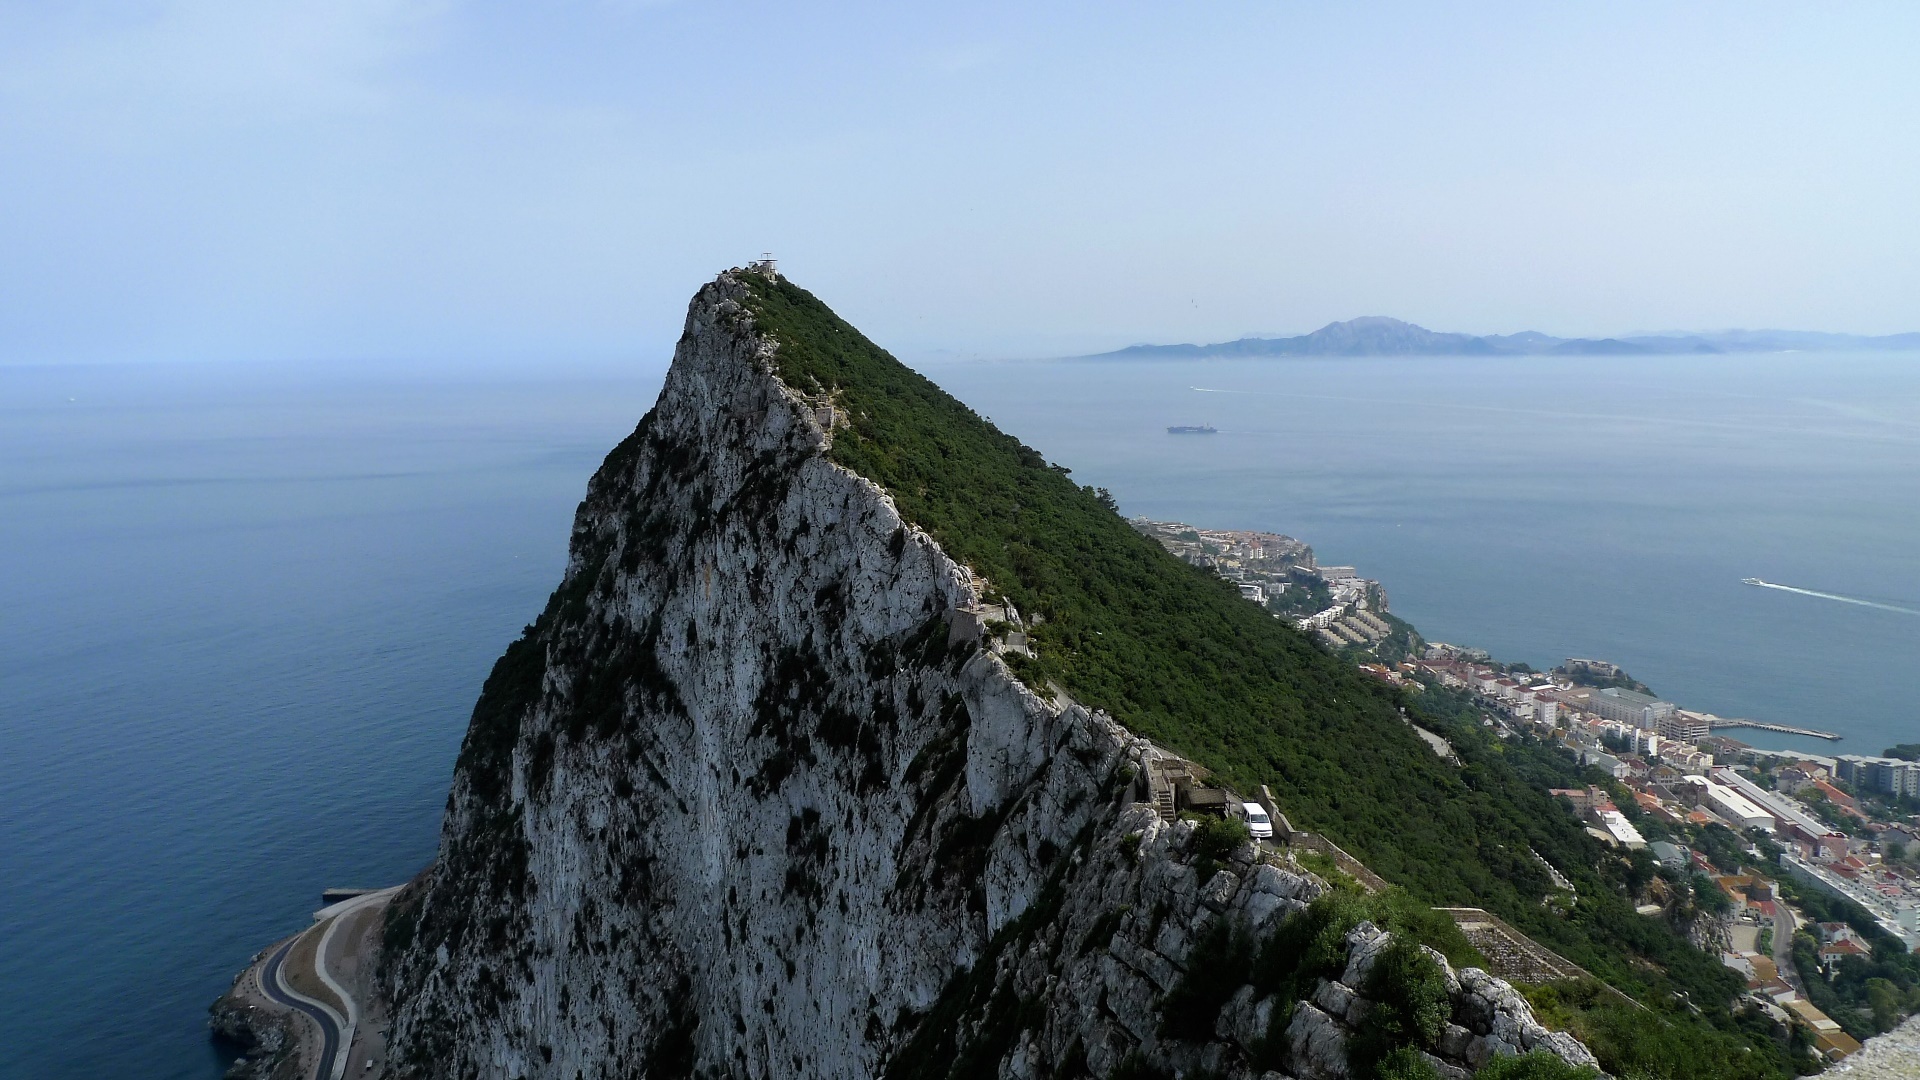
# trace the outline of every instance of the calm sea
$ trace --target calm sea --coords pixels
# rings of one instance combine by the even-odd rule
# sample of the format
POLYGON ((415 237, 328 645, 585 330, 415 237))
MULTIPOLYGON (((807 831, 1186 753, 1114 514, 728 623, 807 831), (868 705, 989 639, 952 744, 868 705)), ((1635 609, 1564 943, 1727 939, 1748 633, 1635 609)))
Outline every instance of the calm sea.
MULTIPOLYGON (((323 886, 397 883, 430 859, 450 768, 474 695, 492 660, 538 608, 560 572, 571 513, 596 462, 653 401, 662 365, 520 373, 229 365, 0 369, 0 1047, 0 1076, 214 1078, 223 1064, 204 1039, 203 1010, 255 948, 305 922, 323 886)), ((1288 533, 1386 583, 1395 610, 1432 635, 1545 667, 1570 654, 1612 659, 1686 706, 1840 730, 1853 753, 1920 738, 1920 709, 1907 685, 1920 645, 1920 356, 941 364, 924 370, 1086 483, 1112 488, 1128 513, 1288 533), (1873 607, 1740 585, 1747 575, 1882 605, 1873 607), (1214 436, 1167 436, 1166 425, 1207 422, 1214 436)))
POLYGON ((203 1011, 255 949, 306 923, 323 887, 403 882, 431 859, 454 756, 479 685, 496 655, 538 611, 561 571, 572 512, 596 463, 653 402, 663 365, 615 376, 577 371, 534 378, 202 365, 0 371, 0 1048, 0 1076, 29 1078, 218 1077, 222 1064, 206 1038, 203 1011))

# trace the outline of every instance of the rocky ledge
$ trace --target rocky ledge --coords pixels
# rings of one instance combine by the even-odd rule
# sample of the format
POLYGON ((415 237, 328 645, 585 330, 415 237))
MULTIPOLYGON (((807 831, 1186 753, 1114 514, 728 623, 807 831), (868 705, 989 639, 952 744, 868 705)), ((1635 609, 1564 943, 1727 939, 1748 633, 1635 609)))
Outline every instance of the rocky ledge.
POLYGON ((208 1024, 215 1045, 236 1054, 235 1059, 223 1075, 228 1080, 292 1080, 297 1068, 297 1038, 292 1015, 281 1008, 260 1002, 252 989, 251 981, 265 952, 255 956, 247 969, 241 972, 230 989, 210 1006, 208 1024))
POLYGON ((1920 1075, 1920 1016, 1915 1016, 1890 1031, 1867 1040, 1860 1051, 1845 1059, 1826 1075, 1848 1080, 1912 1080, 1920 1075))
MULTIPOLYGON (((1056 886, 1059 908, 1037 907, 1045 919, 1013 928, 1011 939, 976 974, 969 1007, 948 1018, 952 1030, 925 1032, 897 1058, 895 1071, 913 1074, 923 1054, 942 1076, 951 1054, 965 1055, 995 1037, 995 1000, 1032 1003, 1038 1014, 988 1056, 1003 1079, 1114 1073, 1126 1066, 1139 1075, 1211 1075, 1238 1080, 1340 1080, 1354 1073, 1351 1049, 1366 1038, 1370 1015, 1384 1006, 1363 991, 1381 985, 1374 968, 1395 950, 1396 936, 1365 920, 1333 935, 1337 951, 1305 999, 1260 984, 1259 962, 1241 963, 1225 953, 1236 949, 1248 960, 1265 955, 1302 923, 1312 926, 1333 898, 1328 884, 1281 853, 1246 843, 1211 868, 1194 821, 1163 822, 1149 805, 1133 804, 1118 814, 1100 837, 1073 853, 1056 886)), ((1572 1036, 1544 1028, 1512 986, 1476 967, 1455 970, 1438 951, 1419 947, 1445 987, 1441 1021, 1419 1051, 1440 1078, 1461 1080, 1497 1056, 1544 1052, 1598 1070, 1592 1054, 1572 1036)))

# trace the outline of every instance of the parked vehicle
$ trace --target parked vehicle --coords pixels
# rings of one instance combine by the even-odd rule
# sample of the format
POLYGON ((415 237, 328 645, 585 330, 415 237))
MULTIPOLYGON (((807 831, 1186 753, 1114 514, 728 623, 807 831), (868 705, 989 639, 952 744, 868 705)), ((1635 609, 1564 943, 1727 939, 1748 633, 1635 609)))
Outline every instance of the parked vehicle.
POLYGON ((1266 811, 1260 804, 1249 802, 1242 805, 1251 835, 1256 840, 1270 840, 1274 835, 1272 822, 1266 811))

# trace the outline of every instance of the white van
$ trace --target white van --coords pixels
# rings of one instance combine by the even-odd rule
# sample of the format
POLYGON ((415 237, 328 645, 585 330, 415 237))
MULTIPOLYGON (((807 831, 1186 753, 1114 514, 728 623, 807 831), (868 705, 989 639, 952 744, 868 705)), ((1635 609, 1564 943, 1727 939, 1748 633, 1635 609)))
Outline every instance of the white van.
POLYGON ((1256 840, 1267 840, 1273 837, 1273 826, 1270 818, 1266 811, 1260 804, 1249 802, 1242 804, 1251 835, 1256 840))

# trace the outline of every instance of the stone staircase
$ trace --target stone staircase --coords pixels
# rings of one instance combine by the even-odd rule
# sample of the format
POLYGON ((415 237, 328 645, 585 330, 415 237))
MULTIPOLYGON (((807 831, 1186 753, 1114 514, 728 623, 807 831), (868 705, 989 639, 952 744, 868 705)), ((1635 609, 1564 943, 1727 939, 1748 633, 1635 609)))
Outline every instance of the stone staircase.
POLYGON ((1157 786, 1153 794, 1153 804, 1158 814, 1163 821, 1172 822, 1176 816, 1175 794, 1172 786, 1157 786))
POLYGON ((1159 750, 1156 746, 1148 755, 1144 763, 1149 800, 1163 821, 1171 822, 1176 819, 1178 808, 1178 789, 1181 784, 1193 782, 1199 769, 1194 764, 1169 753, 1159 750))

